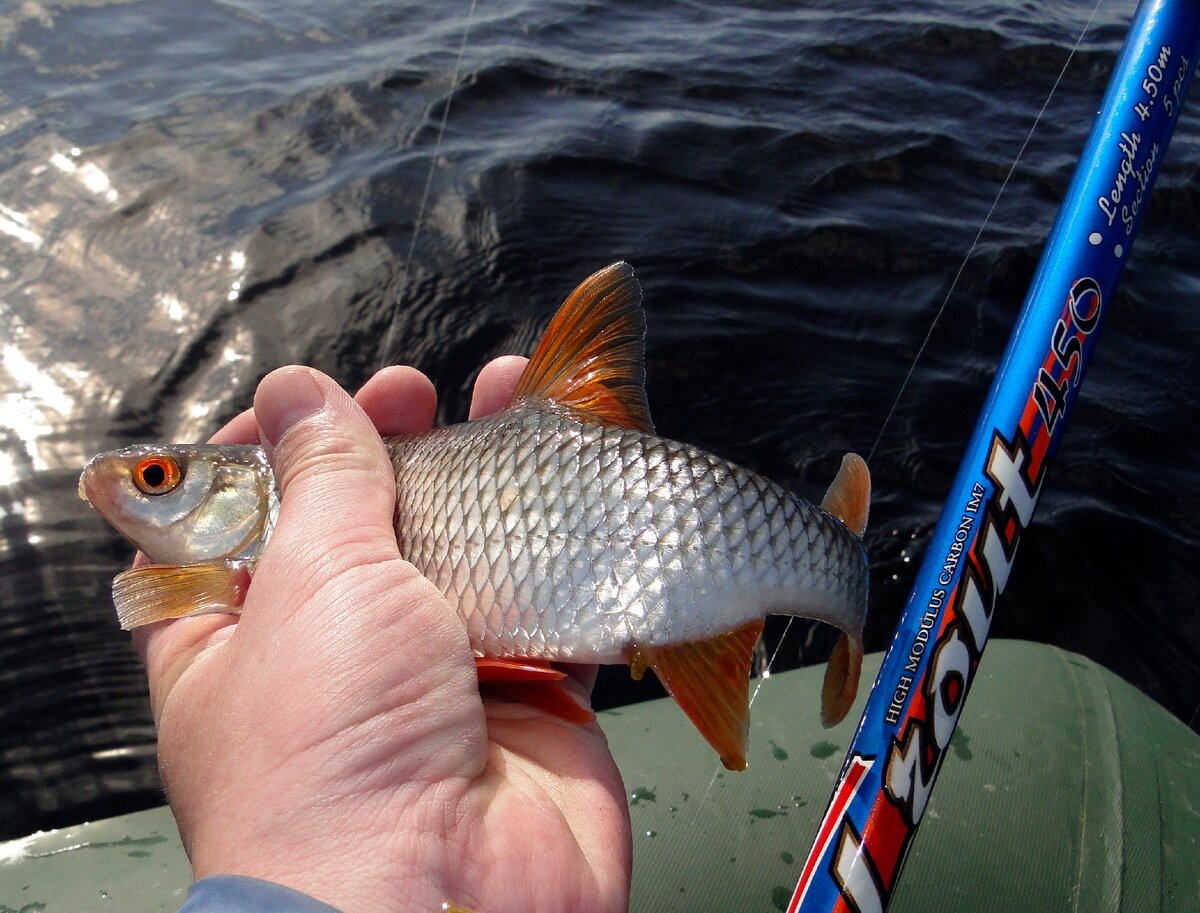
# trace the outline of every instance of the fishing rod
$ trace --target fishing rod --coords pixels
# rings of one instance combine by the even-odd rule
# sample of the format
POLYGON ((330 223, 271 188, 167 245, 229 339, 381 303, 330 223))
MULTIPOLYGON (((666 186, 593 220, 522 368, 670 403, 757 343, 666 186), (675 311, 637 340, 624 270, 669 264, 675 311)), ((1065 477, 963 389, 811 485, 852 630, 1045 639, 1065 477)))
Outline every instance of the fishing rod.
POLYGON ((1200 43, 1200 3, 1190 0, 1141 0, 1095 122, 909 596, 786 913, 883 912, 892 897, 985 648, 997 600, 1005 589, 1018 545, 1029 526, 1052 458, 1061 440, 1120 275, 1127 260, 1195 69, 1200 43))

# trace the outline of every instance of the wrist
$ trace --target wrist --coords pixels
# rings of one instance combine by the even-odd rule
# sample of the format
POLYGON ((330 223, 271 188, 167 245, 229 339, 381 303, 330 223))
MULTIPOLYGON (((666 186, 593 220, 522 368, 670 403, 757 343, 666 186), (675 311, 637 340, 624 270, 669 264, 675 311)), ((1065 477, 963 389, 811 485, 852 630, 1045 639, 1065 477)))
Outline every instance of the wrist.
MULTIPOLYGON (((341 913, 437 913, 445 902, 461 899, 447 849, 446 815, 421 814, 418 808, 399 810, 389 801, 375 808, 370 801, 351 805, 355 813, 349 814, 339 798, 337 815, 331 817, 318 808, 293 809, 289 816, 250 817, 243 814, 206 815, 204 821, 215 826, 193 829, 188 845, 197 884, 213 877, 236 876, 281 885, 317 900, 341 913)), ((429 809, 428 797, 420 797, 418 805, 429 809)))
POLYGON ((214 875, 195 882, 188 891, 188 898, 177 913, 344 913, 312 897, 276 883, 238 875, 214 875))

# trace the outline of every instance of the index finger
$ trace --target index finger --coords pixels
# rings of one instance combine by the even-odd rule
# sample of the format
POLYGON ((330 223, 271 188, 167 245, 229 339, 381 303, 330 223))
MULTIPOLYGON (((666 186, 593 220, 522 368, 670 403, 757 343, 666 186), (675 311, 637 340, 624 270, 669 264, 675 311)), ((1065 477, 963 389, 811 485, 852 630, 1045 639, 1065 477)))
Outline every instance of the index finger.
POLYGON ((211 436, 209 440, 209 444, 258 444, 258 431, 253 409, 251 408, 243 411, 211 436))
POLYGON ((522 356, 502 356, 486 364, 479 374, 475 382, 469 415, 469 419, 477 419, 495 413, 508 406, 521 375, 528 363, 528 359, 522 356))
MULTIPOLYGON (((436 405, 436 393, 432 384, 424 374, 412 366, 399 365, 386 367, 370 378, 353 397, 372 421, 381 435, 411 434, 426 430, 432 426, 436 405)), ((211 436, 209 444, 258 444, 258 428, 253 408, 242 412, 211 436)))

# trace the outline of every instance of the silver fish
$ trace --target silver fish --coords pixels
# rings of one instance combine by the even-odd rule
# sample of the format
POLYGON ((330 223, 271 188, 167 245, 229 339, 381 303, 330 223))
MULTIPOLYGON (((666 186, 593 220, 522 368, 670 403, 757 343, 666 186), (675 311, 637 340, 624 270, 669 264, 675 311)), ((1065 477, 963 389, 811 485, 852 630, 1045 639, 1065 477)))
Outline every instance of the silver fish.
MULTIPOLYGON (((821 716, 828 726, 844 717, 856 693, 867 601, 867 557, 862 544, 870 493, 869 473, 860 457, 848 455, 821 508, 807 503, 762 477, 688 445, 654 436, 644 392, 644 321, 638 284, 629 265, 619 262, 591 276, 565 302, 536 350, 508 408, 485 419, 386 441, 397 479, 396 535, 403 555, 443 592, 462 618, 486 681, 498 663, 507 679, 547 661, 630 664, 635 676, 652 667, 731 770, 745 768, 750 657, 767 613, 800 615, 825 621, 843 632, 827 670, 821 716)), ((128 448, 93 458, 80 479, 80 494, 161 566, 133 569, 113 582, 118 615, 125 627, 199 611, 237 611, 279 505, 269 465, 258 447, 192 445, 128 448)))

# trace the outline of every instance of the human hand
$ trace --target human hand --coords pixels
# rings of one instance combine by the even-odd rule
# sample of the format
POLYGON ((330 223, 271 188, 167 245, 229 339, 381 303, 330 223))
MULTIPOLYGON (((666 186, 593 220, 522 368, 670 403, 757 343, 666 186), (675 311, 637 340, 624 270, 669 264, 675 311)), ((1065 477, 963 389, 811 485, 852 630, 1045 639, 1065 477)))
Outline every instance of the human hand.
MULTIPOLYGON (((283 494, 278 521, 247 594, 242 616, 198 616, 163 622, 134 632, 147 672, 158 731, 160 770, 196 878, 218 873, 254 876, 295 888, 348 913, 433 913, 449 902, 483 912, 626 910, 631 861, 630 823, 622 783, 599 726, 568 723, 533 707, 481 698, 465 629, 451 605, 399 553, 393 527, 395 480, 379 435, 429 430, 436 402, 431 382, 412 368, 390 368, 373 377, 353 400, 330 379, 310 369, 292 367, 275 371, 261 382, 253 408, 213 437, 221 443, 251 443, 262 435, 283 494)), ((493 413, 507 402, 525 360, 508 358, 487 365, 476 384, 471 417, 493 413)), ((595 671, 576 667, 560 686, 586 706, 595 671)))

